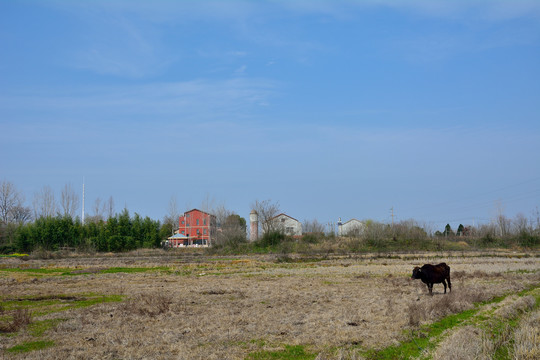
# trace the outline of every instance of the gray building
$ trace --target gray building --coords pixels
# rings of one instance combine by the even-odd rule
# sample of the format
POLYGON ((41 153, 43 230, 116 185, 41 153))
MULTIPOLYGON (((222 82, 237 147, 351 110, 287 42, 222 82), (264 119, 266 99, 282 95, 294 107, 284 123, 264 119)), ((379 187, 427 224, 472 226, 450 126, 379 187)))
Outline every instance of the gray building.
POLYGON ((302 224, 298 220, 287 215, 283 213, 276 216, 270 220, 272 223, 271 227, 276 230, 284 233, 291 236, 302 235, 302 224))

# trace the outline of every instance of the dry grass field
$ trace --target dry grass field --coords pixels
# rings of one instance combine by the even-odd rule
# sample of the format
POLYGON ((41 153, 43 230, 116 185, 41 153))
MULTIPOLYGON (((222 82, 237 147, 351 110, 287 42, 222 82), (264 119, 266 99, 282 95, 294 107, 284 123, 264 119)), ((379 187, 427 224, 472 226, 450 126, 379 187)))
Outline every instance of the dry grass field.
POLYGON ((51 260, 0 258, 0 357, 8 359, 337 359, 390 358, 477 359, 483 358, 540 359, 538 302, 540 298, 540 253, 520 254, 508 252, 480 253, 395 254, 391 256, 357 255, 318 259, 273 256, 211 257, 202 255, 155 251, 90 257, 74 256, 51 260), (452 292, 444 295, 442 284, 434 284, 434 296, 430 297, 424 284, 409 279, 413 266, 444 261, 451 267, 452 292))

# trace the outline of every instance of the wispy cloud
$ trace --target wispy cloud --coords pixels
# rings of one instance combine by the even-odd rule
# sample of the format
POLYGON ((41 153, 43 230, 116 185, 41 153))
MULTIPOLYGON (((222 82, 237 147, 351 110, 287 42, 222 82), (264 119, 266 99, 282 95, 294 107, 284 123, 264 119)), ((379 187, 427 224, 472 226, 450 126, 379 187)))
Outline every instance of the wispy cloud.
POLYGON ((19 111, 19 116, 33 116, 41 112, 56 112, 60 110, 67 117, 74 115, 85 117, 88 110, 92 110, 92 117, 105 120, 112 120, 120 116, 119 120, 125 120, 128 116, 132 119, 162 118, 195 119, 202 121, 210 119, 231 117, 244 118, 262 106, 266 106, 277 93, 277 83, 266 79, 254 79, 242 77, 228 80, 197 80, 182 82, 141 84, 143 85, 80 88, 75 91, 71 89, 48 89, 41 91, 25 92, 0 98, 0 107, 4 113, 14 113, 19 111), (29 114, 20 113, 21 109, 29 107, 33 110, 29 114))
MULTIPOLYGON (((278 27, 268 25, 277 19, 308 15, 318 15, 341 21, 356 21, 366 10, 391 9, 397 12, 413 12, 425 18, 446 19, 470 24, 476 22, 502 22, 519 17, 540 19, 540 1, 526 0, 504 1, 458 0, 454 1, 438 0, 419 0, 401 1, 397 0, 335 1, 269 1, 255 2, 238 0, 225 2, 217 1, 162 1, 156 6, 145 1, 95 1, 88 3, 59 1, 51 5, 68 12, 84 23, 82 41, 67 60, 72 66, 101 74, 132 78, 142 78, 161 73, 185 55, 181 41, 176 48, 165 50, 162 41, 168 35, 163 24, 185 27, 195 23, 226 29, 232 34, 261 48, 266 47, 288 51, 289 56, 300 62, 306 62, 310 57, 329 50, 313 38, 308 39, 300 33, 286 33, 278 27)), ((493 47, 525 41, 534 42, 539 38, 524 28, 525 37, 505 33, 500 39, 463 39, 450 34, 433 34, 401 43, 397 40, 397 45, 410 49, 407 55, 412 59, 428 60, 434 56, 441 58, 474 48, 480 48, 484 44, 493 47)), ((221 49, 203 43, 189 49, 200 54, 214 54, 225 59, 246 57, 246 50, 221 49)))

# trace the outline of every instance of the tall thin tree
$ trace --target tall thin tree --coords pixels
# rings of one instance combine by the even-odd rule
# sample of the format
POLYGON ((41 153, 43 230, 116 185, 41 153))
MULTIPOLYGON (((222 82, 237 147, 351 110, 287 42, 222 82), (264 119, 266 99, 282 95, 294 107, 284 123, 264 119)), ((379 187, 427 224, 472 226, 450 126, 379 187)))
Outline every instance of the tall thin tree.
POLYGON ((68 216, 74 218, 78 210, 80 202, 79 196, 74 190, 72 184, 65 184, 62 190, 61 195, 61 204, 60 202, 62 212, 64 216, 68 216))
POLYGON ((57 211, 57 206, 55 197, 53 189, 50 186, 46 185, 39 192, 34 194, 33 204, 34 212, 34 216, 36 219, 40 217, 44 217, 46 218, 55 216, 57 211))

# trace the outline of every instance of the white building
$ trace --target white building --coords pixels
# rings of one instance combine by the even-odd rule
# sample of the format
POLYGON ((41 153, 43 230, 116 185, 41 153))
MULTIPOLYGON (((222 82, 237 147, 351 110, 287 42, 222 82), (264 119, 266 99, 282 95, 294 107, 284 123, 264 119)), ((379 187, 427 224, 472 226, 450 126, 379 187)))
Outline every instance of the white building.
POLYGON ((276 216, 270 220, 272 223, 272 228, 276 230, 280 231, 288 235, 294 236, 297 235, 302 235, 302 224, 297 220, 283 213, 276 216))
POLYGON ((344 223, 341 222, 341 219, 339 219, 338 226, 338 236, 342 236, 359 235, 363 232, 365 228, 365 224, 360 221, 356 219, 351 219, 344 223))

